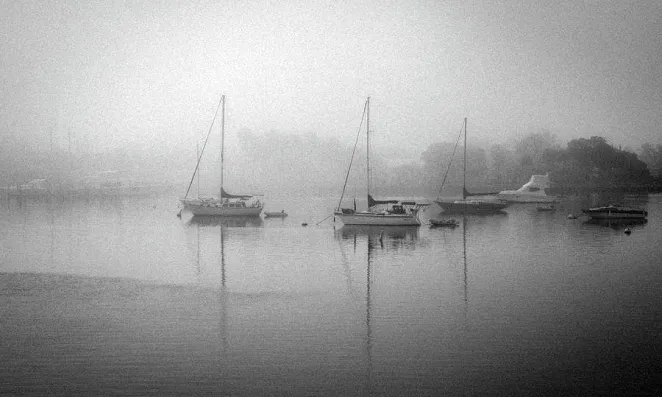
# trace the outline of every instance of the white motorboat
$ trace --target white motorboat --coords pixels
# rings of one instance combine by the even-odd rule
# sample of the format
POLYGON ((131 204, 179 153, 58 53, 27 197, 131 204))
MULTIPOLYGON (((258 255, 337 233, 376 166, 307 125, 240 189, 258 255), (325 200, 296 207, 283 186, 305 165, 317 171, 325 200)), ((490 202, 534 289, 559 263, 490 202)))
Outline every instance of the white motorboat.
POLYGON ((556 197, 547 195, 545 189, 550 187, 549 174, 543 175, 532 175, 529 181, 517 190, 508 190, 502 191, 497 194, 497 198, 504 200, 510 203, 552 203, 556 201, 556 197))

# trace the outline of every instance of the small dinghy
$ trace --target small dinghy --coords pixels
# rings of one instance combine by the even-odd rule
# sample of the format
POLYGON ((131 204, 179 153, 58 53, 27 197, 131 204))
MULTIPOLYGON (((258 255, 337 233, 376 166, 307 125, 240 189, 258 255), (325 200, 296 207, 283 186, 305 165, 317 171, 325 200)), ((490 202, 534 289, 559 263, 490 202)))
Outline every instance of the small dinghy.
POLYGON ((284 218, 288 216, 288 214, 283 210, 280 212, 264 212, 266 218, 284 218))
POLYGON ((540 206, 536 207, 537 211, 545 212, 545 211, 549 212, 552 211, 556 211, 556 208, 552 205, 546 205, 544 206, 540 206))
POLYGON ((437 219, 431 219, 429 220, 431 228, 432 227, 455 227, 459 225, 458 221, 454 219, 445 219, 441 220, 437 219))

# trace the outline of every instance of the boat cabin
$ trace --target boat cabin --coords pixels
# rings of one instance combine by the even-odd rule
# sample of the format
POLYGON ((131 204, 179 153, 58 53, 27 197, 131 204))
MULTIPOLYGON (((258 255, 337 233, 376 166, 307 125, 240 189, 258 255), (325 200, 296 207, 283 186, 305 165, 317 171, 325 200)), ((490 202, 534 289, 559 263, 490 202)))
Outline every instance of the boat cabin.
POLYGON ((407 213, 403 205, 397 204, 395 204, 390 207, 392 208, 387 209, 387 212, 391 214, 405 214, 407 213))

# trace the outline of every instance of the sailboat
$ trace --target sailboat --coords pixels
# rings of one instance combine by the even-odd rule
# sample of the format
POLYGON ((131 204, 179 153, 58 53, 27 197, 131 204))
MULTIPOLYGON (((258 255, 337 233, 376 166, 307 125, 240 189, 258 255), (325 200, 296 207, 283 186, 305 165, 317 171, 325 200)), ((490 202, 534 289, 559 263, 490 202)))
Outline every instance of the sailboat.
POLYGON ((259 200, 260 195, 248 194, 230 194, 225 191, 223 186, 224 166, 224 136, 225 114, 225 95, 222 95, 204 145, 198 158, 196 166, 188 188, 185 197, 180 199, 183 209, 189 211, 195 216, 259 216, 263 207, 263 203, 259 200), (218 112, 218 108, 222 106, 221 129, 221 154, 220 177, 220 187, 218 196, 190 198, 188 196, 194 178, 199 169, 199 165, 201 160, 215 120, 218 112))
MULTIPOLYGON (((370 193, 370 97, 368 97, 365 103, 363 116, 361 120, 361 124, 366 120, 366 135, 367 147, 366 151, 367 179, 367 199, 368 207, 366 211, 356 211, 356 203, 353 208, 341 208, 341 206, 353 160, 350 164, 347 174, 338 206, 334 212, 334 216, 339 218, 345 225, 368 225, 391 226, 420 226, 421 222, 419 218, 419 213, 420 209, 428 205, 427 203, 418 203, 414 201, 386 200, 375 200, 370 193)), ((361 133, 361 128, 359 127, 358 135, 361 133)), ((354 156, 352 152, 352 160, 354 156)))
MULTIPOLYGON (((480 214, 499 213, 510 204, 507 201, 496 198, 487 197, 467 198, 473 196, 482 196, 486 193, 476 194, 469 193, 466 188, 466 173, 467 129, 467 118, 464 118, 463 128, 460 132, 464 134, 464 142, 463 187, 462 199, 458 200, 451 200, 439 198, 435 201, 443 210, 444 213, 459 213, 480 214)), ((452 160, 452 156, 446 174, 447 176, 452 160)), ((444 177, 441 188, 442 190, 446 178, 444 177)))

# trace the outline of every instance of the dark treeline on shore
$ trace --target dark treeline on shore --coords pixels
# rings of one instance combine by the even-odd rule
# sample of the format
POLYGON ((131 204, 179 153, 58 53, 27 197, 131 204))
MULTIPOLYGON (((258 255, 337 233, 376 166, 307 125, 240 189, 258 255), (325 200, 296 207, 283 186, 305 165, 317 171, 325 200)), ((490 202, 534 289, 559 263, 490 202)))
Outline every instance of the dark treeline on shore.
MULTIPOLYGON (((637 151, 612 146, 604 137, 576 138, 563 145, 558 143, 555 135, 547 131, 529 134, 509 144, 494 144, 486 148, 471 145, 467 149, 467 188, 471 191, 495 191, 520 188, 534 174, 549 174, 553 193, 616 190, 639 192, 662 192, 662 145, 643 144, 637 151)), ((340 194, 350 160, 351 148, 335 139, 319 137, 313 134, 303 135, 274 133, 258 135, 245 130, 240 132, 238 144, 226 151, 225 183, 230 189, 274 194, 274 192, 326 196, 340 194)), ((97 172, 117 170, 127 177, 145 181, 166 182, 185 190, 195 166, 195 147, 185 153, 180 148, 130 147, 94 154, 78 152, 35 150, 26 145, 17 147, 4 146, 0 158, 0 185, 18 185, 37 178, 46 178, 56 184, 77 179, 97 172)), ((400 159, 382 157, 377 149, 371 156, 372 190, 376 196, 428 196, 460 194, 463 180, 462 147, 454 142, 439 142, 431 145, 421 154, 419 160, 403 164, 400 159), (441 181, 448 170, 444 192, 440 192, 441 181)), ((347 190, 352 195, 362 195, 365 190, 365 147, 358 149, 347 190)), ((214 192, 217 187, 218 155, 212 151, 207 162, 201 164, 203 192, 214 192)))
MULTIPOLYGON (((555 194, 577 192, 618 190, 636 192, 662 192, 662 146, 645 143, 637 153, 628 149, 617 148, 609 144, 605 138, 594 136, 588 139, 580 138, 571 140, 564 147, 558 143, 554 134, 545 131, 527 135, 510 147, 500 144, 493 145, 488 149, 468 146, 467 151, 467 183, 469 191, 496 191, 518 188, 534 174, 549 174, 552 185, 550 192, 555 194)), ((421 156, 422 165, 404 165, 391 170, 391 175, 382 181, 390 192, 401 194, 412 191, 427 195, 438 194, 460 195, 462 183, 462 146, 455 148, 455 143, 438 143, 430 146, 421 156), (443 193, 438 190, 447 168, 448 173, 443 193), (455 154, 449 168, 449 161, 455 149, 455 154)))

